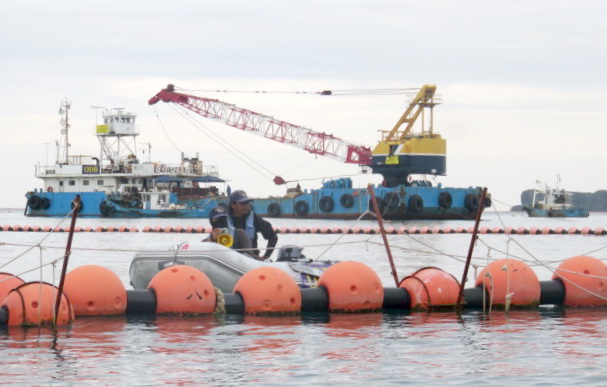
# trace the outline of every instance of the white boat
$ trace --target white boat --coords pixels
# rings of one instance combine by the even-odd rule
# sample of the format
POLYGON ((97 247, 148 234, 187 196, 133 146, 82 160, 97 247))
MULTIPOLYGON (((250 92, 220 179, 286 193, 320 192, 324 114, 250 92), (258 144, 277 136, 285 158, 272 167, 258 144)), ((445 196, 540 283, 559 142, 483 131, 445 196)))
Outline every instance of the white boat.
POLYGON ((553 189, 536 181, 537 187, 533 190, 532 205, 524 208, 529 217, 588 217, 589 213, 588 209, 573 207, 573 193, 562 189, 557 188, 553 189))
POLYGON ((232 292, 236 283, 246 273, 258 267, 276 267, 289 274, 301 288, 315 287, 318 279, 325 269, 335 263, 330 261, 316 261, 307 258, 300 253, 302 249, 295 246, 285 246, 278 250, 277 261, 261 261, 216 243, 202 242, 184 242, 170 246, 169 251, 141 252, 136 253, 129 268, 130 282, 134 289, 146 289, 153 277, 163 269, 176 265, 186 265, 194 267, 202 271, 210 279, 213 284, 224 292, 232 292))
POLYGON ((218 177, 218 169, 214 166, 204 166, 198 156, 189 158, 182 153, 179 164, 169 164, 150 161, 151 144, 147 146, 148 161, 138 158, 137 139, 139 133, 135 114, 119 109, 105 109, 102 114, 103 123, 95 125, 95 133, 100 145, 99 155, 69 155, 70 144, 68 140, 70 127, 69 118, 70 103, 64 102, 61 107, 62 120, 61 141, 57 142, 57 157, 54 165, 36 165, 35 176, 43 181, 43 188, 27 192, 26 216, 64 216, 70 212, 78 195, 80 200, 79 216, 102 217, 177 217, 206 218, 210 210, 218 204, 217 200, 226 199, 213 184, 225 182, 218 177))

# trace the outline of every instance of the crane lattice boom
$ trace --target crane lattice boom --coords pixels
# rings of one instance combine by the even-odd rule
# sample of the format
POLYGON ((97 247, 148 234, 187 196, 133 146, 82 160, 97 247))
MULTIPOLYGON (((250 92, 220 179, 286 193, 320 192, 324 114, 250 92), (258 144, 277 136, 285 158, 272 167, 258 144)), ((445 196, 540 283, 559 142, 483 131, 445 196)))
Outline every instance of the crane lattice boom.
POLYGON ((325 156, 345 162, 366 165, 371 165, 371 151, 369 147, 349 143, 330 134, 318 132, 242 108, 217 100, 175 92, 173 84, 168 86, 148 101, 151 106, 159 101, 176 103, 204 117, 209 118, 251 133, 305 150, 310 153, 325 156))

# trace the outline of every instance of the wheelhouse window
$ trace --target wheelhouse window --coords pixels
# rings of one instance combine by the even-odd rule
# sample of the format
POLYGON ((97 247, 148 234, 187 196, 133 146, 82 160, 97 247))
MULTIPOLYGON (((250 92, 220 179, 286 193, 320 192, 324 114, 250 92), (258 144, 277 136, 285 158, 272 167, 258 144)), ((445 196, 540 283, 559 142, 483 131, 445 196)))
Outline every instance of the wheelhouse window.
POLYGON ((89 184, 89 180, 83 180, 83 186, 88 186, 89 184))
POLYGON ((62 187, 64 186, 64 181, 59 181, 59 186, 62 187))
POLYGON ((75 186, 75 180, 69 180, 68 183, 69 186, 75 186))
POLYGON ((100 186, 104 185, 104 180, 97 180, 97 185, 100 186))

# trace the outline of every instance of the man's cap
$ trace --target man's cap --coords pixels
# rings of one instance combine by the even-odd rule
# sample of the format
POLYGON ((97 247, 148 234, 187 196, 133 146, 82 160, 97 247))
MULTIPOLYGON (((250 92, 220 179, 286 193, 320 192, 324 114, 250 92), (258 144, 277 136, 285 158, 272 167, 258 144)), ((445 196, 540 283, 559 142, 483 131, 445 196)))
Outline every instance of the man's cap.
POLYGON ((247 195, 245 191, 241 190, 236 190, 230 195, 230 199, 229 199, 231 203, 238 202, 238 203, 249 202, 252 200, 247 195))
POLYGON ((210 211, 209 219, 213 221, 218 219, 221 217, 227 217, 227 210, 222 206, 218 206, 214 208, 210 211))

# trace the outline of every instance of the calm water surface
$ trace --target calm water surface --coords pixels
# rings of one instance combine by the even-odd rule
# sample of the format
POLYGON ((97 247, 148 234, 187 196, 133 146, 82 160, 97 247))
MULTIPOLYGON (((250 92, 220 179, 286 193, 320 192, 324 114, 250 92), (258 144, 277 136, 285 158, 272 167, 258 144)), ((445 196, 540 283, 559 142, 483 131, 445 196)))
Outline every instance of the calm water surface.
MULTIPOLYGON (((193 318, 78 318, 72 326, 53 330, 46 328, 0 328, 0 379, 3 385, 194 385, 372 385, 605 385, 607 374, 607 309, 584 310, 543 307, 538 310, 483 313, 479 311, 428 313, 388 313, 353 315, 326 314, 285 317, 232 316, 193 318)), ((483 235, 476 244, 469 284, 486 261, 508 256, 521 258, 530 264, 542 280, 550 279, 552 270, 564 259, 581 254, 607 260, 607 237, 575 235, 522 236, 483 235)), ((162 248, 176 242, 203 239, 199 234, 157 234, 135 233, 75 233, 69 269, 86 264, 103 265, 116 273, 129 289, 128 267, 135 250, 162 248)), ((470 242, 470 235, 390 235, 388 239, 400 279, 425 266, 436 266, 460 278, 470 242)), ((40 262, 49 262, 63 255, 67 234, 1 232, 0 237, 0 270, 20 275, 24 279, 57 282, 61 264, 38 269, 40 262)), ((381 237, 376 235, 327 235, 279 234, 279 245, 299 244, 309 258, 361 261, 369 265, 380 275, 385 286, 395 286, 381 237)), ((591 214, 590 218, 571 220, 530 219, 519 213, 488 214, 484 216, 483 226, 540 227, 607 227, 607 214, 591 214)), ((150 220, 78 219, 80 226, 164 226, 208 225, 206 220, 150 220)), ((60 219, 24 218, 21 211, 2 211, 0 215, 0 225, 56 225, 60 219)), ((327 221, 299 221, 274 219, 273 226, 352 226, 353 222, 327 221)), ((425 225, 443 227, 472 226, 471 222, 397 223, 393 226, 421 227, 425 225)), ((357 226, 375 226, 374 222, 366 221, 357 226)))

